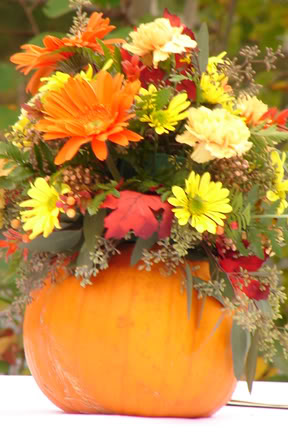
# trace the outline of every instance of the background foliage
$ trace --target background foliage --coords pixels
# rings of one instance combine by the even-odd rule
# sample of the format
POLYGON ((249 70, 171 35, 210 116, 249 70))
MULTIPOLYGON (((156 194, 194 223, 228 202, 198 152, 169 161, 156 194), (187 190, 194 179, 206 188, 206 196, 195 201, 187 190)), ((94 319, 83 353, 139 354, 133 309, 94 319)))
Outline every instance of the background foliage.
MULTIPOLYGON (((277 106, 280 110, 288 106, 288 72, 287 68, 288 46, 288 0, 153 0, 92 0, 93 6, 88 9, 101 11, 118 27, 114 32, 115 37, 125 37, 133 27, 141 22, 146 22, 161 15, 166 6, 171 13, 179 14, 183 22, 195 32, 199 30, 201 23, 206 22, 209 28, 210 42, 210 56, 226 50, 230 58, 238 55, 240 49, 246 45, 258 45, 264 54, 266 47, 276 48, 282 44, 286 57, 277 64, 277 70, 258 73, 258 81, 263 85, 260 98, 270 106, 277 106)), ((9 57, 20 50, 19 46, 27 42, 40 45, 43 37, 46 33, 61 36, 68 31, 72 21, 73 12, 69 7, 69 0, 0 0, 0 139, 8 127, 15 122, 19 114, 19 108, 28 98, 25 92, 26 78, 19 74, 9 62, 9 57)), ((1 314, 17 294, 13 279, 14 268, 11 268, 10 276, 4 280, 1 274, 1 268, 8 265, 3 256, 0 265, 0 373, 26 373, 21 334, 21 313, 15 315, 14 321, 8 323, 1 318, 1 314)), ((258 377, 270 379, 288 380, 288 363, 278 355, 274 365, 266 365, 259 359, 258 377)), ((283 257, 279 264, 284 271, 283 281, 288 287, 288 274, 286 270, 288 262, 288 251, 283 251, 283 257)), ((288 309, 283 313, 288 318, 288 309)))

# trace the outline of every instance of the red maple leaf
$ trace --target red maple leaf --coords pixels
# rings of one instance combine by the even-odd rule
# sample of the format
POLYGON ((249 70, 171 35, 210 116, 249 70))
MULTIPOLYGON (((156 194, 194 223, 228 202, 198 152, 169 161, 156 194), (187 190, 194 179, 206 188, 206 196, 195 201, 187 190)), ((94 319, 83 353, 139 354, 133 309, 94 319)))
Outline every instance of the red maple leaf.
POLYGON ((163 238, 169 236, 171 228, 173 214, 171 210, 171 206, 166 202, 162 202, 159 196, 143 194, 135 191, 121 191, 119 199, 109 194, 101 207, 108 208, 113 210, 105 219, 104 225, 107 230, 105 234, 105 238, 115 238, 120 239, 124 237, 130 230, 134 230, 135 235, 144 239, 151 237, 154 232, 158 232, 158 237, 163 238), (157 215, 161 216, 160 220, 157 219, 157 215))

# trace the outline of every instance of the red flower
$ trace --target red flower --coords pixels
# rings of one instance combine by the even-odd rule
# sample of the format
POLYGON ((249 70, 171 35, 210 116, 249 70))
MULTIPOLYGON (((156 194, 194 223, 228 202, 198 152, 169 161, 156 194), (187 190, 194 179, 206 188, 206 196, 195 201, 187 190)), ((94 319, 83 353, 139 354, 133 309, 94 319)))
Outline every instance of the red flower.
MULTIPOLYGON (((19 244, 24 242, 28 242, 26 240, 27 235, 25 234, 23 235, 11 228, 7 230, 9 231, 3 232, 3 234, 6 239, 7 240, 0 240, 0 248, 7 248, 6 257, 5 255, 6 261, 7 262, 8 260, 10 255, 14 254, 19 248, 19 244)), ((23 251, 23 255, 25 260, 27 260, 28 254, 28 249, 24 247, 23 251)))
POLYGON ((162 70, 158 68, 152 68, 145 66, 142 70, 140 76, 140 78, 141 84, 143 88, 148 88, 149 84, 153 84, 156 86, 164 82, 165 72, 162 70))
POLYGON ((283 110, 279 112, 275 106, 274 108, 270 108, 267 112, 262 115, 261 120, 265 121, 267 122, 267 126, 276 125, 281 128, 287 129, 286 125, 288 120, 288 109, 283 110))
POLYGON ((230 280, 235 290, 240 290, 246 294, 250 299, 259 300, 266 300, 268 297, 270 292, 270 288, 269 286, 265 284, 260 284, 262 283, 258 280, 252 279, 249 280, 248 284, 244 282, 243 278, 231 276, 230 280), (261 288, 262 285, 262 290, 261 288))
POLYGON ((130 53, 122 48, 121 51, 121 55, 123 60, 121 63, 124 72, 128 81, 134 81, 139 79, 141 71, 146 67, 143 64, 140 60, 139 56, 135 55, 130 55, 130 53))
MULTIPOLYGON (((247 282, 240 273, 241 269, 246 270, 249 272, 255 272, 259 270, 267 258, 267 255, 262 259, 254 255, 250 256, 239 256, 239 252, 230 250, 223 253, 221 246, 221 238, 216 246, 221 257, 219 259, 219 264, 223 271, 227 273, 231 283, 236 293, 240 290, 242 292, 246 294, 249 298, 257 300, 264 300, 268 298, 270 291, 269 286, 263 284, 258 280, 251 277, 247 282)), ((243 244, 248 248, 248 241, 243 244)))
POLYGON ((227 273, 236 273, 240 271, 240 268, 244 269, 251 272, 255 272, 256 271, 261 267, 265 260, 259 258, 259 257, 252 255, 254 256, 241 256, 237 258, 224 258, 219 260, 219 263, 222 269, 227 273))
POLYGON ((178 16, 173 14, 170 14, 167 8, 165 8, 163 15, 163 17, 169 20, 171 25, 171 26, 178 27, 183 27, 183 34, 184 34, 188 35, 191 39, 195 40, 195 36, 193 32, 188 27, 183 24, 178 16))

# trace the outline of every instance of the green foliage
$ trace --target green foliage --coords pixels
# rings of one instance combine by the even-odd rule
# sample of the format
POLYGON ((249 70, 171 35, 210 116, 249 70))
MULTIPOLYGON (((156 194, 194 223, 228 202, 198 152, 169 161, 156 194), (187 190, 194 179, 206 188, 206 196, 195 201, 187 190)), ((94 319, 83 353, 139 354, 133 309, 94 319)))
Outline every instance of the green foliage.
POLYGON ((232 345, 232 350, 234 370, 235 377, 239 380, 241 379, 244 371, 247 355, 251 345, 251 336, 249 332, 245 329, 240 326, 234 321, 232 327, 231 341, 232 345))
POLYGON ((206 23, 203 23, 201 26, 196 38, 199 50, 199 68, 201 73, 205 72, 207 67, 209 55, 209 39, 208 28, 206 23))
POLYGON ((70 11, 69 6, 69 0, 48 0, 45 5, 43 10, 46 15, 50 18, 56 18, 65 14, 69 12, 70 11))

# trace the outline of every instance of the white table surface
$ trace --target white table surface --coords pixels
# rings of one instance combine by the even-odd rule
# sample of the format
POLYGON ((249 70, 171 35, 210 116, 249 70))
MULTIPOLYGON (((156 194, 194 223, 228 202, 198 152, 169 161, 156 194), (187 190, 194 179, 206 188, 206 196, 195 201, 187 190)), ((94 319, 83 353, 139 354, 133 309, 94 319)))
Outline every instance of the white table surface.
MULTIPOLYGON (((33 378, 29 376, 0 376, 0 411, 1 431, 57 432, 75 431, 86 432, 92 431, 139 432, 145 431, 149 432, 208 431, 234 431, 249 432, 253 430, 263 432, 281 428, 285 432, 288 426, 288 409, 283 409, 225 406, 210 418, 197 419, 149 418, 107 415, 66 414, 52 404, 42 393, 35 383, 33 378)), ((251 397, 248 391, 246 383, 239 382, 233 396, 234 399, 251 400, 259 402, 276 403, 288 405, 288 383, 260 382, 255 382, 251 397)))

